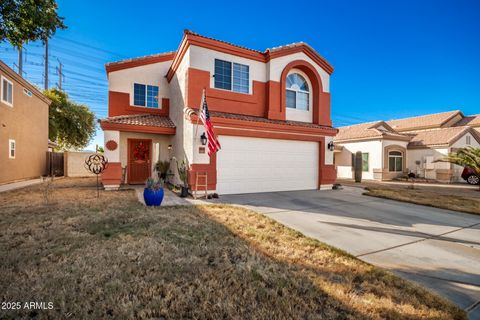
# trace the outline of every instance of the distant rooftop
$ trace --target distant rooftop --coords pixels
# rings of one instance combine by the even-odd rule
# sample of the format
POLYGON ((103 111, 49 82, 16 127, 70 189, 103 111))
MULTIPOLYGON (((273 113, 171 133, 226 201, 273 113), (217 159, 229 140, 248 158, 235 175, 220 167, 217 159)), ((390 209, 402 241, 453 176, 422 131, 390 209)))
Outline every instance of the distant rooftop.
POLYGON ((451 119, 458 114, 462 113, 458 110, 451 111, 438 113, 419 116, 399 119, 392 120, 386 121, 390 126, 397 131, 406 131, 410 130, 426 128, 435 127, 440 127, 451 119))

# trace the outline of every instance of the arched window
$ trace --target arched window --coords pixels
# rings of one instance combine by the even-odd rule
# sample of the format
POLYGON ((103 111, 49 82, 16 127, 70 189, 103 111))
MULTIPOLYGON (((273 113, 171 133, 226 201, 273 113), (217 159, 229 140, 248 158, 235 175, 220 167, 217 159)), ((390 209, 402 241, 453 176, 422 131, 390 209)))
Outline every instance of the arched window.
POLYGON ((398 151, 390 151, 388 155, 389 159, 389 171, 392 172, 402 172, 403 170, 403 156, 402 152, 398 151))
POLYGON ((286 107, 295 109, 309 111, 309 87, 307 82, 303 76, 297 73, 292 73, 287 76, 286 81, 286 107))

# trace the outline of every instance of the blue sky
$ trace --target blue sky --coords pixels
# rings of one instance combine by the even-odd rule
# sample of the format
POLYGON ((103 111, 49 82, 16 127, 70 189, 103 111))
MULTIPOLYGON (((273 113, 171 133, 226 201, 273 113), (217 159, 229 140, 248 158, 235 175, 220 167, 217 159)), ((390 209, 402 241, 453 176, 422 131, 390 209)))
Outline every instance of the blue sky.
MULTIPOLYGON (((466 114, 480 113, 480 2, 475 0, 439 1, 307 1, 288 2, 270 1, 182 1, 181 5, 172 1, 78 1, 58 0, 59 10, 69 29, 57 33, 51 41, 50 86, 58 80, 55 71, 59 59, 64 65, 65 82, 64 86, 71 97, 89 105, 99 118, 107 116, 107 88, 103 63, 177 49, 185 28, 213 37, 258 50, 299 41, 308 42, 336 68, 331 78, 332 118, 336 126, 380 119, 389 119, 459 109, 466 114)), ((42 48, 40 43, 27 44, 26 78, 40 85, 42 80, 42 48)), ((11 65, 16 60, 16 52, 5 43, 1 43, 0 50, 1 58, 11 65)), ((89 147, 103 143, 101 131, 89 147)))

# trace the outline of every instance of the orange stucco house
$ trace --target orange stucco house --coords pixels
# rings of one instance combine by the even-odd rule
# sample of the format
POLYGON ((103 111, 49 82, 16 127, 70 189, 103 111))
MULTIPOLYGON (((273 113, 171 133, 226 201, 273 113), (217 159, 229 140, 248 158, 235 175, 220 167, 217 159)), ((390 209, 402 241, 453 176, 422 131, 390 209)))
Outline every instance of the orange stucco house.
POLYGON ((189 186, 196 189, 196 174, 206 172, 208 176, 208 189, 222 194, 331 188, 336 176, 333 160, 333 138, 338 131, 332 125, 330 114, 330 77, 334 68, 310 46, 302 42, 261 51, 254 50, 200 35, 186 30, 176 51, 106 64, 109 86, 108 118, 99 121, 105 137, 105 152, 110 164, 102 178, 106 188, 117 188, 122 182, 133 184, 142 183, 150 175, 157 160, 187 158, 189 165, 189 186), (209 157, 202 142, 203 127, 197 127, 197 112, 201 103, 203 89, 205 91, 212 122, 222 148, 215 156, 209 157), (121 182, 123 171, 125 178, 121 182))

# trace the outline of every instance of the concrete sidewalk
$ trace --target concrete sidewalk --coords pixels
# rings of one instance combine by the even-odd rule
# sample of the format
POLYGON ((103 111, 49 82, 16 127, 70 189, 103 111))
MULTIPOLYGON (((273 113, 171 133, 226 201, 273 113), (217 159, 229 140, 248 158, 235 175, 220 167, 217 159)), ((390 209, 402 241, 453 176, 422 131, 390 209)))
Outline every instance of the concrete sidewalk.
POLYGON ((470 319, 480 319, 480 216, 366 196, 362 195, 363 189, 359 188, 345 187, 344 190, 316 191, 300 191, 221 196, 221 202, 240 205, 264 214, 306 235, 346 251, 367 262, 384 268, 434 291, 455 303, 469 313, 470 319))
POLYGON ((42 183, 42 178, 37 178, 39 179, 33 179, 20 181, 6 184, 0 185, 0 193, 18 189, 38 184, 42 183))
MULTIPOLYGON (((360 183, 355 183, 355 181, 351 179, 337 179, 337 183, 347 186, 361 186, 376 185, 399 186, 403 186, 405 187, 413 185, 411 181, 384 181, 368 180, 364 180, 360 183)), ((471 185, 464 183, 438 183, 430 182, 432 183, 420 182, 414 182, 414 187, 423 187, 435 189, 436 188, 444 189, 475 190, 479 190, 479 186, 471 185)))

